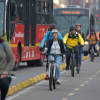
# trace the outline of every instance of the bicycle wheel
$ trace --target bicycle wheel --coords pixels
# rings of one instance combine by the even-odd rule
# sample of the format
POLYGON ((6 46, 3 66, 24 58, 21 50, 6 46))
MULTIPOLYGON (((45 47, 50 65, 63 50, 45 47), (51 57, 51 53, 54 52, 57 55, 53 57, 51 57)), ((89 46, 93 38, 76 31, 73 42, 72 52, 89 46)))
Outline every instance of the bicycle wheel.
POLYGON ((72 63, 71 74, 73 78, 74 76, 74 61, 75 63, 74 59, 74 55, 72 53, 72 63))
POLYGON ((93 62, 94 58, 94 52, 91 51, 91 62, 93 62))
POLYGON ((57 78, 56 80, 54 77, 53 82, 53 88, 56 89, 57 78))
POLYGON ((53 67, 51 64, 50 71, 49 83, 49 87, 50 91, 52 91, 53 79, 53 67))
POLYGON ((79 74, 79 65, 77 68, 77 74, 79 74))

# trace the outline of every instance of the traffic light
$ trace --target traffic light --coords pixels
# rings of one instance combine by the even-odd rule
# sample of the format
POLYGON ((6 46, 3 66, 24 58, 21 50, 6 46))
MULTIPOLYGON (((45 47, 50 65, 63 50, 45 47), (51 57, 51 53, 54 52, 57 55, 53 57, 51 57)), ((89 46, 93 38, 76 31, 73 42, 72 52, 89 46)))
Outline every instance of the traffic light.
POLYGON ((96 21, 98 21, 99 15, 98 14, 94 15, 96 16, 96 21))

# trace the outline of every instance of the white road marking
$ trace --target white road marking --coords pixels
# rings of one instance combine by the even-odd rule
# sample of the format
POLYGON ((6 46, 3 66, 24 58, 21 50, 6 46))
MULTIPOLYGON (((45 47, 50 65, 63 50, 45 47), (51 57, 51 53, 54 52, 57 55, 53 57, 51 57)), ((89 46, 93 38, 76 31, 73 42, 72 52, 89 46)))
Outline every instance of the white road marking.
POLYGON ((61 99, 64 100, 68 100, 66 99, 61 99))
POLYGON ((85 83, 88 83, 90 81, 85 81, 85 83))
POLYGON ((82 84, 79 86, 84 86, 84 84, 82 84))
POLYGON ((99 70, 98 72, 100 72, 99 70))
POLYGON ((96 75, 93 75, 94 78, 96 75))
POLYGON ((73 93, 69 93, 71 94, 67 94, 71 96, 75 94, 73 93))
POLYGON ((98 74, 97 72, 96 74, 98 74))
POLYGON ((78 88, 74 90, 79 90, 79 88, 78 88))
POLYGON ((93 78, 88 78, 91 79, 93 78))

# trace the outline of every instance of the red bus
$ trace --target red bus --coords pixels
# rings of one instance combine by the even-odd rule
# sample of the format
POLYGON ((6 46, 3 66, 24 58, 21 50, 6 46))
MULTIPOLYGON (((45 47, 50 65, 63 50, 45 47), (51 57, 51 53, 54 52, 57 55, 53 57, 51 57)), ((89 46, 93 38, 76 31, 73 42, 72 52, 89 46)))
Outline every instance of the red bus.
POLYGON ((28 66, 34 66, 34 65, 38 66, 42 66, 43 64, 43 57, 40 53, 39 46, 51 22, 52 24, 53 20, 53 0, 0 0, 0 20, 0 35, 4 36, 4 38, 10 45, 11 46, 15 61, 15 65, 14 70, 17 70, 19 66, 19 62, 27 62, 28 66))

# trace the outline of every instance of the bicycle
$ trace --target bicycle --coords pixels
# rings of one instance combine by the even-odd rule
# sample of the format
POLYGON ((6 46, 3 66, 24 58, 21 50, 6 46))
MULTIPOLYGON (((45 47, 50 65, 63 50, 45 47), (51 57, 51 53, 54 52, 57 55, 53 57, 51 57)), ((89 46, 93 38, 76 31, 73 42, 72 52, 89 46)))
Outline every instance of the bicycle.
MULTIPOLYGON (((70 67, 71 71, 71 76, 74 77, 74 69, 76 65, 76 62, 75 64, 76 61, 75 62, 76 57, 74 50, 75 46, 66 45, 72 47, 72 51, 70 59, 70 65, 71 69, 70 67)), ((77 74, 79 74, 79 65, 77 68, 77 74)))
POLYGON ((56 63, 54 59, 54 56, 57 55, 61 56, 65 54, 61 54, 47 53, 42 53, 40 54, 47 55, 52 55, 52 59, 51 62, 48 62, 49 73, 48 78, 49 76, 49 87, 50 91, 52 91, 52 87, 55 89, 56 89, 56 87, 57 79, 55 78, 56 72, 55 74, 56 68, 56 63), (52 86, 52 85, 53 85, 54 86, 52 86))
MULTIPOLYGON (((92 47, 90 51, 91 62, 95 61, 94 60, 94 56, 95 58, 94 54, 93 45, 92 46, 92 47)), ((92 42, 96 40, 88 40, 86 40, 90 42, 91 41, 92 43, 94 43, 92 42)))

